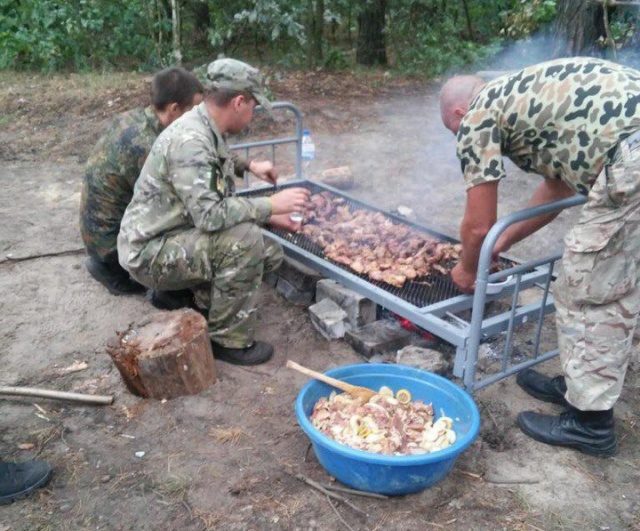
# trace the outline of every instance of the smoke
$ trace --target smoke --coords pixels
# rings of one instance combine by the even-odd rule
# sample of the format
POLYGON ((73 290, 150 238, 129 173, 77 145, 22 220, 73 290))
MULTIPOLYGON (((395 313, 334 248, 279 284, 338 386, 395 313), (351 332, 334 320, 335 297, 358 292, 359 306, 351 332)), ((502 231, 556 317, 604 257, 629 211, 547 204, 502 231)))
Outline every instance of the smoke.
MULTIPOLYGON (((553 35, 548 27, 527 38, 506 44, 501 50, 491 57, 467 67, 470 72, 476 72, 482 77, 491 78, 509 71, 516 71, 526 67, 562 56, 562 51, 569 49, 567 43, 557 36, 553 35)), ((640 69, 640 48, 636 45, 629 45, 622 49, 616 51, 615 58, 612 49, 604 47, 604 42, 597 44, 595 49, 590 52, 585 51, 583 55, 588 55, 609 60, 633 68, 640 69)))

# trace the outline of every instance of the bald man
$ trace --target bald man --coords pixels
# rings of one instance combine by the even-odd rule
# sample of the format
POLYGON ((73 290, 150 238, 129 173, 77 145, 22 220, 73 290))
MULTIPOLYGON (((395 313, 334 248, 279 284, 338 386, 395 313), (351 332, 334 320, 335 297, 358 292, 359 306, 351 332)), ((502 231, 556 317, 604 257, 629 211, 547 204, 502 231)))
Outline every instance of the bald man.
MULTIPOLYGON (((462 260, 451 272, 452 280, 463 292, 473 292, 481 246, 497 215, 497 191, 500 180, 506 177, 502 157, 507 156, 520 168, 543 178, 527 206, 543 204, 579 193, 588 196, 579 220, 566 235, 563 259, 554 288, 558 337, 563 374, 551 379, 530 369, 520 373, 516 380, 525 391, 536 398, 564 406, 567 410, 558 416, 529 412, 520 413, 517 422, 526 435, 548 444, 573 448, 588 454, 607 457, 617 452, 613 407, 620 394, 630 356, 633 333, 640 310, 638 279, 640 256, 640 72, 610 62, 589 58, 570 58, 539 64, 486 83, 475 76, 458 76, 446 82, 441 93, 441 114, 444 125, 457 135, 457 149, 467 189, 467 200, 461 228, 462 260)), ((502 253, 555 218, 556 214, 538 217, 509 227, 498 240, 493 253, 502 253)))

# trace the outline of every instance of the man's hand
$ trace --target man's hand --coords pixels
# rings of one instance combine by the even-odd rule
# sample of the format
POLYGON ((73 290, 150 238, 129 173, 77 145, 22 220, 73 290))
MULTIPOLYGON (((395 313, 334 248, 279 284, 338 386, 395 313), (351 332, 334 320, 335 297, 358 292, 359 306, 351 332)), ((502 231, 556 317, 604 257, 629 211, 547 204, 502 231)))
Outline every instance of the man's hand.
POLYGON ((475 288, 476 274, 467 272, 463 267, 462 263, 458 263, 451 271, 451 276, 452 280, 459 290, 465 293, 473 293, 475 288))
POLYGON ((304 212, 307 203, 309 199, 310 193, 308 189, 299 187, 291 187, 274 194, 270 197, 272 208, 272 217, 281 214, 287 214, 295 211, 300 212, 304 212))
POLYGON ((285 230, 292 232, 298 232, 301 230, 302 224, 301 222, 296 222, 292 221, 289 214, 282 214, 278 215, 272 215, 268 221, 268 225, 277 228, 285 230))
POLYGON ((275 185, 277 183, 278 173, 274 166, 272 162, 267 160, 268 161, 250 161, 248 170, 260 179, 275 185))

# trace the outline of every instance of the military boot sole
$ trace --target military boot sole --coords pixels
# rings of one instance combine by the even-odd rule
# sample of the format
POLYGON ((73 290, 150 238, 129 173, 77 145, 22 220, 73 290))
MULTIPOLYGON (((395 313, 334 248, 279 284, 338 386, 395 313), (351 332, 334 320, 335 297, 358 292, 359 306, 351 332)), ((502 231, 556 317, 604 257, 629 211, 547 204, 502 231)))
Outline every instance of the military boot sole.
POLYGON ((615 440, 610 444, 604 447, 595 447, 585 443, 565 441, 560 441, 546 437, 538 432, 531 430, 524 420, 522 414, 517 415, 517 423, 522 432, 531 438, 537 441, 548 445, 568 448, 577 450, 585 454, 602 458, 614 456, 617 452, 617 441, 615 440))
POLYGON ((47 473, 40 479, 34 484, 21 491, 8 495, 0 496, 0 505, 7 505, 17 500, 25 498, 29 496, 36 490, 44 486, 48 483, 51 478, 52 473, 52 469, 49 469, 47 473))

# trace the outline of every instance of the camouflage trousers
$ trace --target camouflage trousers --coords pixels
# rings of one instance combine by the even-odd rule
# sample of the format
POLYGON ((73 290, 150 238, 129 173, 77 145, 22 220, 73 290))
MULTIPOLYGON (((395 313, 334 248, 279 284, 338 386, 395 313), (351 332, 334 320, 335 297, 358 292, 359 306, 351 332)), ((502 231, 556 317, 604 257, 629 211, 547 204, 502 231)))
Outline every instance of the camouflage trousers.
POLYGON ((607 410, 612 407, 620 395, 631 354, 633 334, 640 308, 640 288, 638 284, 640 269, 640 150, 630 151, 625 141, 620 144, 621 159, 602 171, 590 192, 577 223, 572 227, 565 239, 565 249, 559 274, 554 289, 557 328, 561 361, 567 384, 566 399, 576 408, 587 411, 607 410))
POLYGON ((229 348, 243 348, 253 344, 256 319, 256 300, 263 273, 277 269, 282 262, 283 254, 280 245, 269 239, 264 239, 260 227, 252 223, 242 223, 224 231, 213 233, 205 233, 195 228, 164 237, 161 245, 150 244, 146 254, 149 259, 141 261, 143 265, 130 271, 133 277, 146 286, 161 290, 191 289, 199 306, 208 309, 208 326, 211 339, 229 348))

